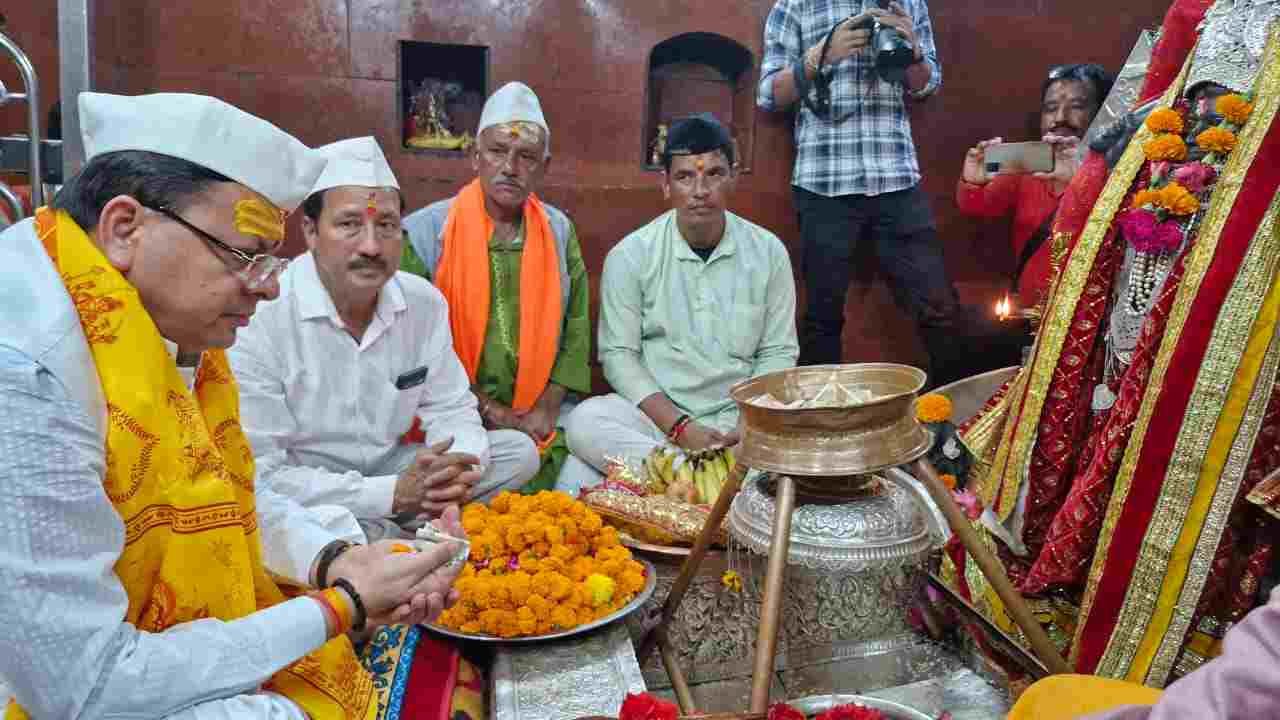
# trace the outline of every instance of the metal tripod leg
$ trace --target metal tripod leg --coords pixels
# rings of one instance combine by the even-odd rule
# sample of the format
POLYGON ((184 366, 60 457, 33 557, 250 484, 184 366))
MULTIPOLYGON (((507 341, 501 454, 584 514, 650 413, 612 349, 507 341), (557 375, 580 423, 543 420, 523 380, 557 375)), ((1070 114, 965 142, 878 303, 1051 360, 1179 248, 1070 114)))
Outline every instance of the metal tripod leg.
POLYGON ((752 681, 750 712, 761 713, 767 711, 779 630, 779 619, 784 596, 784 582, 789 550, 792 516, 795 504, 795 488, 793 479, 785 475, 778 478, 772 533, 761 613, 755 648, 755 658, 752 681))
POLYGON ((682 713, 691 714, 693 710, 687 684, 667 644, 667 629, 708 551, 713 538, 718 531, 733 499, 737 494, 749 469, 739 461, 730 473, 703 527, 664 602, 659 622, 643 636, 637 654, 638 662, 642 665, 656 646, 663 647, 662 660, 680 701, 682 713), (678 689, 684 687, 684 698, 678 689))

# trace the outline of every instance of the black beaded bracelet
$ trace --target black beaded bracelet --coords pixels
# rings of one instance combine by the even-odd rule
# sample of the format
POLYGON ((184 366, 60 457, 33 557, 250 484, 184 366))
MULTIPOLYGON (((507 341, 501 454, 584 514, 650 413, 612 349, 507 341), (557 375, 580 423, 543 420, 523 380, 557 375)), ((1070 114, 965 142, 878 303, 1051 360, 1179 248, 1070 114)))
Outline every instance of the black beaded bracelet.
POLYGON ((367 618, 366 610, 361 598, 350 582, 343 578, 338 578, 333 581, 333 587, 344 590, 350 597, 355 607, 356 612, 353 620, 352 629, 355 632, 363 632, 366 626, 367 618))
POLYGON ((317 562, 316 573, 316 586, 323 589, 328 587, 327 575, 331 565, 341 554, 352 547, 353 543, 342 540, 335 540, 327 545, 322 549, 317 562))

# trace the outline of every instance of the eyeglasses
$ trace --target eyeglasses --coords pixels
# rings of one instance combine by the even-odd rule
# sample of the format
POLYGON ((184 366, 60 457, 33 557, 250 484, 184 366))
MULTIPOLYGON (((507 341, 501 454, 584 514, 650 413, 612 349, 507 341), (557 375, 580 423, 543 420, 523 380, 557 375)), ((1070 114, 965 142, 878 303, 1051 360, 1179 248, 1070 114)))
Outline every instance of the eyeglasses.
POLYGON ((266 252, 251 254, 227 244, 181 217, 166 206, 140 203, 145 207, 178 223, 216 249, 221 250, 233 256, 235 260, 230 262, 223 256, 215 252, 233 274, 251 291, 262 290, 285 269, 289 261, 266 252))

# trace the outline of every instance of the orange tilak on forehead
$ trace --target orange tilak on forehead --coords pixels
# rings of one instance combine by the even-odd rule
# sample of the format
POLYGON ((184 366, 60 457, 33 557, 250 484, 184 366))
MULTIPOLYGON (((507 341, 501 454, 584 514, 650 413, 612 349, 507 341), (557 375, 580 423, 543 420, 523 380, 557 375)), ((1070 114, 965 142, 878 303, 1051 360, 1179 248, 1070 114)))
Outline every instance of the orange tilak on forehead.
POLYGON ((705 160, 699 157, 695 162, 695 168, 699 171, 705 170, 705 160))
POLYGON ((376 199, 376 194, 371 192, 368 196, 365 211, 366 217, 373 218, 377 212, 376 199))
POLYGON ((285 221, 287 214, 262 197, 255 195, 238 200, 234 207, 234 221, 237 231, 249 235, 260 237, 276 245, 284 241, 285 233, 285 221))

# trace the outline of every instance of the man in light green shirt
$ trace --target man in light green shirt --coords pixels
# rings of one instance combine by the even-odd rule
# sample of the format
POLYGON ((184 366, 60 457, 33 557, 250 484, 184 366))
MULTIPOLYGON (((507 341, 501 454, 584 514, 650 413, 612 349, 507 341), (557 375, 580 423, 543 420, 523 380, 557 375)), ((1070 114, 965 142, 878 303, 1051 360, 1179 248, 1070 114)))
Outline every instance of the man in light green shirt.
POLYGON ((598 482, 609 458, 640 459, 658 444, 670 443, 688 451, 737 443, 738 412, 728 390, 745 379, 794 366, 799 355, 795 324, 796 294, 789 254, 776 235, 725 210, 736 180, 733 144, 727 129, 708 113, 674 123, 667 139, 663 191, 673 208, 622 240, 607 256, 601 283, 601 306, 598 343, 606 377, 616 393, 583 401, 564 423, 571 452, 598 473, 563 473, 557 487, 571 492, 598 482))

